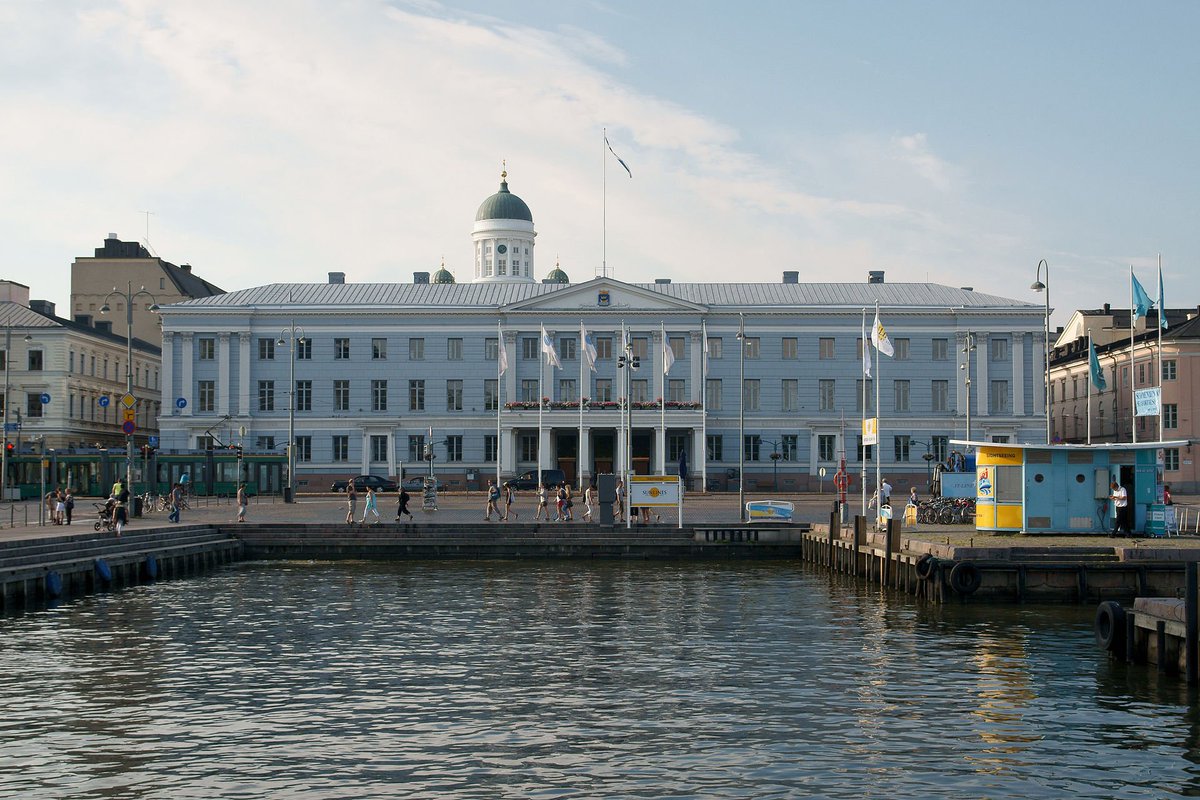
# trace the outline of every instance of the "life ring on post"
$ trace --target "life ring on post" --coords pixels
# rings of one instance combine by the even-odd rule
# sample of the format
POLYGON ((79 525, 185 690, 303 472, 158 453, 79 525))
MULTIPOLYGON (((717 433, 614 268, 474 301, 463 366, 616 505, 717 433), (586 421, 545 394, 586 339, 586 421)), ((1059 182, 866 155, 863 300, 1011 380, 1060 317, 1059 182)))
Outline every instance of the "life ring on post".
POLYGON ((970 595, 979 589, 982 581, 982 576, 980 571, 974 563, 969 561, 963 561, 955 564, 951 571, 949 576, 951 588, 957 593, 965 596, 970 595))
POLYGON ((938 563, 938 559, 931 554, 927 553, 919 558, 915 565, 915 570, 917 578, 923 581, 931 580, 936 572, 938 563))
POLYGON ((834 477, 834 481, 835 489, 840 492, 843 492, 847 490, 849 485, 849 477, 846 472, 838 471, 834 477))
POLYGON ((1114 601, 1106 601, 1099 604, 1096 614, 1094 625, 1096 640, 1099 647, 1119 657, 1124 655, 1126 639, 1126 613, 1120 604, 1114 601))

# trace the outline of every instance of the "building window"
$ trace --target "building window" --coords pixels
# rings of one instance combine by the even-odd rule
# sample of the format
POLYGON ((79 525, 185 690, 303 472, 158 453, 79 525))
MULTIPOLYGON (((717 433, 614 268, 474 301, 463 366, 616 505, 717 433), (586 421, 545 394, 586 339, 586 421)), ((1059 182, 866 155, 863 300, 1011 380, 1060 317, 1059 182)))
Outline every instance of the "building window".
POLYGON ((348 411, 350 403, 350 380, 335 380, 333 385, 334 393, 334 411, 348 411))
POLYGON ((484 461, 489 462, 494 462, 498 460, 497 445, 497 438, 496 434, 485 434, 484 439, 484 461))
POLYGON ((760 403, 760 381, 757 379, 746 379, 743 388, 743 397, 744 409, 748 411, 758 411, 760 403))
POLYGON ((761 436, 757 435, 744 435, 744 460, 749 461, 758 461, 760 458, 761 444, 761 436))
POLYGON ((332 460, 335 462, 347 462, 349 459, 349 437, 345 435, 334 435, 332 438, 332 460))
POLYGON ((425 411, 425 380, 409 380, 409 411, 425 411))
POLYGON ((388 382, 385 380, 371 380, 372 410, 378 412, 388 410, 388 382))
POLYGON ((1007 412, 1009 409, 1009 388, 1007 380, 997 380, 991 382, 990 391, 990 410, 994 413, 1007 412))
POLYGON ((447 462, 461 462, 463 459, 463 437, 460 435, 449 435, 446 440, 446 458, 447 462))
POLYGON ((269 451, 275 449, 275 441, 274 436, 257 436, 255 442, 255 446, 258 451, 269 451))
POLYGON ((666 438, 667 452, 667 461, 677 463, 682 452, 686 450, 690 436, 685 433, 668 433, 666 438))
POLYGON ((1162 360, 1162 380, 1167 381, 1176 380, 1177 374, 1177 362, 1174 360, 1162 360))
POLYGON ((295 457, 298 462, 312 462, 312 443, 311 436, 297 436, 295 439, 295 457))
POLYGON ((720 337, 707 337, 707 355, 709 359, 717 360, 722 358, 723 346, 723 339, 720 337))
POLYGON ((538 435, 535 433, 522 433, 519 438, 520 454, 520 461, 527 462, 536 462, 538 459, 538 435))
POLYGON ((712 411, 721 410, 722 406, 722 379, 716 379, 706 378, 705 399, 706 410, 712 411))
POLYGON ((575 379, 559 379, 558 401, 563 402, 578 402, 577 383, 575 379))
POLYGON ((932 360, 937 361, 944 361, 949 360, 949 340, 942 338, 936 338, 932 340, 932 360))
POLYGON ((349 338, 334 338, 334 356, 335 360, 348 360, 350 357, 350 342, 349 338))
POLYGON ((521 396, 521 401, 527 403, 537 403, 541 399, 538 397, 539 383, 537 379, 523 379, 520 386, 521 396))
POLYGON ((746 359, 756 359, 760 358, 760 339, 757 337, 747 337, 744 341, 745 348, 744 353, 746 359))
POLYGON ((499 383, 497 379, 484 380, 484 403, 485 411, 493 411, 497 410, 499 405, 498 388, 499 383))
POLYGON ((910 437, 907 435, 896 435, 894 438, 894 457, 896 462, 908 462, 910 459, 910 437))
POLYGON ((1172 403, 1167 403, 1162 405, 1162 421, 1164 429, 1176 429, 1178 426, 1178 404, 1172 403))
POLYGON ((706 436, 706 452, 707 460, 711 462, 718 462, 723 461, 723 436, 720 434, 710 434, 706 436))
POLYGON ((424 451, 425 435, 408 435, 408 461, 411 463, 419 462, 424 460, 424 451))
POLYGON ((866 411, 873 412, 875 408, 874 380, 856 380, 855 405, 855 411, 863 411, 864 397, 865 395, 866 411))
POLYGON ((211 360, 215 359, 215 339, 206 337, 198 339, 198 360, 211 360))
POLYGON ((198 383, 198 390, 197 411, 200 413, 212 413, 215 408, 215 381, 211 380, 200 380, 198 383))
MULTIPOLYGON (((487 362, 499 362, 499 338, 485 338, 484 357, 487 362)), ((461 349, 461 339, 460 342, 460 351, 461 349)), ((461 351, 460 356, 461 359, 461 351)))
POLYGON ((415 361, 424 360, 425 354, 424 346, 425 342, 423 338, 409 338, 409 359, 415 361))
POLYGON ((672 379, 668 381, 668 395, 667 399, 671 402, 683 402, 687 400, 686 389, 686 381, 682 379, 672 379))
POLYGON ((560 360, 573 360, 577 358, 577 340, 572 337, 564 337, 559 340, 558 352, 560 360))
POLYGON ((447 341, 447 360, 463 360, 463 338, 449 338, 447 341))
POLYGON ((370 440, 371 456, 370 460, 373 462, 385 462, 388 458, 388 435, 371 435, 370 440))
POLYGON ((648 358, 649 346, 649 339, 646 337, 635 337, 630 339, 630 355, 643 359, 648 358))
POLYGON ((908 360, 910 351, 910 338, 897 338, 893 340, 894 350, 894 360, 908 360))
POLYGON ((372 360, 387 360, 387 338, 372 338, 372 360))
POLYGON ((823 337, 819 339, 819 359, 824 360, 830 360, 835 358, 835 339, 830 337, 823 337))
POLYGON ((786 434, 781 437, 781 456, 783 461, 793 461, 797 460, 798 450, 798 436, 794 434, 786 434))
POLYGON ((447 400, 447 411, 463 411, 463 381, 458 379, 448 380, 446 384, 447 400))
POLYGON ((537 360, 539 356, 538 338, 534 337, 522 337, 522 358, 526 360, 537 360))
POLYGON ((312 380, 298 380, 295 385, 295 410, 302 412, 310 412, 312 409, 312 380))
POLYGON ((785 360, 794 360, 798 358, 798 339, 795 337, 784 337, 782 340, 782 352, 781 357, 785 360))
POLYGON ((818 460, 824 462, 831 462, 835 461, 836 455, 836 435, 830 434, 821 434, 817 436, 818 452, 818 460))
POLYGON ((932 451, 933 456, 936 461, 943 462, 946 460, 949 454, 949 437, 942 435, 931 436, 932 451))
POLYGON ((991 356, 991 361, 1004 361, 1008 360, 1008 340, 1004 338, 994 338, 990 340, 991 356))
POLYGON ((819 409, 822 411, 831 411, 835 409, 835 399, 836 385, 834 379, 822 379, 818 381, 819 399, 819 409))
POLYGON ((594 391, 595 395, 593 399, 599 402, 612 402, 612 383, 611 379, 596 379, 594 391))
POLYGON ((931 412, 948 412, 948 386, 949 382, 946 380, 933 380, 931 383, 931 412))
POLYGON ((270 411, 274 411, 274 381, 258 381, 258 410, 263 412, 270 411))
POLYGON ((1164 449, 1164 471, 1178 471, 1180 463, 1180 454, 1177 448, 1164 449))
POLYGON ((676 361, 679 361, 683 359, 685 354, 684 352, 685 348, 683 337, 668 337, 668 345, 676 361))
POLYGON ((894 389, 895 411, 902 412, 906 412, 910 410, 910 380, 896 380, 894 383, 894 389))
POLYGON ((597 353, 597 360, 608 360, 612 359, 612 337, 595 337, 595 345, 597 353))
POLYGON ((649 389, 648 388, 648 380, 644 379, 637 379, 630 382, 631 402, 639 402, 643 403, 648 402, 649 389))
POLYGON ((856 448, 858 462, 865 462, 873 459, 873 445, 868 445, 864 446, 862 437, 860 434, 857 438, 857 444, 856 448))
MULTIPOLYGON (((275 345, 276 343, 274 338, 267 337, 258 339, 258 355, 260 360, 273 360, 275 356, 275 345)), ((105 368, 107 369, 107 364, 105 368)))
POLYGON ((307 338, 303 338, 296 341, 296 360, 311 360, 312 356, 312 340, 307 338))

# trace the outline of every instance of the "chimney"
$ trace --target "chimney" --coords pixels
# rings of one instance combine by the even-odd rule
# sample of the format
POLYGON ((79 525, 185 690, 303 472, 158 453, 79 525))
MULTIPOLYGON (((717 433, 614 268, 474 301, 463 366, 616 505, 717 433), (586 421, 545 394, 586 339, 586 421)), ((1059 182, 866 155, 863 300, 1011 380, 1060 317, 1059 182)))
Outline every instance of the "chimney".
POLYGON ((413 284, 430 284, 430 273, 426 271, 413 272, 413 284))
POLYGON ((191 273, 192 271, 192 266, 189 264, 181 264, 180 267, 184 272, 191 273))
POLYGON ((884 284, 884 270, 872 270, 868 272, 868 284, 884 284))
POLYGON ((345 272, 328 272, 328 284, 345 284, 345 272))
POLYGON ((1107 302, 1103 304, 1103 310, 1104 314, 1111 314, 1111 304, 1107 302))
POLYGON ((667 285, 671 284, 671 278, 656 278, 654 282, 657 285, 667 285))
POLYGON ((99 333, 112 334, 112 320, 106 320, 102 321, 98 320, 95 323, 95 328, 99 333))
POLYGON ((798 284, 798 271, 789 271, 783 271, 783 284, 798 284))
POLYGON ((43 300, 29 300, 29 308, 35 312, 44 316, 51 317, 55 317, 55 304, 49 301, 43 300))
POLYGON ((76 314, 73 319, 75 323, 89 327, 92 327, 92 316, 88 314, 76 314))

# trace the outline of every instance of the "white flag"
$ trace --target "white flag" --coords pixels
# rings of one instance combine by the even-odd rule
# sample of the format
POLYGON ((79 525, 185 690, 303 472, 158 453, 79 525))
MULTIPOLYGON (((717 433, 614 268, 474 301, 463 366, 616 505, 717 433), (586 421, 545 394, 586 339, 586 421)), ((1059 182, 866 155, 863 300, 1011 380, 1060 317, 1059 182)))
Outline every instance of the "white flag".
POLYGON ((581 336, 581 347, 588 365, 592 372, 596 372, 596 365, 597 353, 594 336, 587 331, 582 321, 580 330, 581 336))
POLYGON ((508 359, 506 349, 502 335, 498 340, 498 361, 499 365, 498 374, 502 375, 508 370, 508 359))
POLYGON ((894 348, 880 319, 879 314, 877 309, 872 329, 871 340, 876 349, 882 354, 890 357, 894 357, 894 348))
POLYGON ((863 369, 865 378, 871 378, 871 366, 870 345, 869 341, 864 338, 862 342, 863 369))
POLYGON ((545 331, 544 324, 541 328, 541 346, 542 352, 547 356, 547 362, 556 368, 561 369, 561 364, 555 349, 553 341, 549 334, 545 331))
POLYGON ((664 335, 663 340, 663 357, 664 375, 668 374, 675 361, 675 357, 673 351, 667 338, 664 335))

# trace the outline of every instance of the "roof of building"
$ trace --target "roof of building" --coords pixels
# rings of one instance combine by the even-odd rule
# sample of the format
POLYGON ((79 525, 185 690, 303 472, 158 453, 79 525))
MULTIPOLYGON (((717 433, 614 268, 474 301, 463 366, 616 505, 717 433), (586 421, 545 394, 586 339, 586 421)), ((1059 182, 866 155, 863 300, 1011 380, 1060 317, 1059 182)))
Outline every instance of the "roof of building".
MULTIPOLYGON (((72 320, 40 313, 18 303, 0 301, 0 320, 4 320, 14 333, 35 329, 61 328, 77 332, 116 344, 126 345, 126 336, 120 333, 103 330, 72 320)), ((161 346, 150 343, 135 337, 131 342, 137 349, 154 354, 161 354, 161 346)))
POLYGON ((822 283, 818 284, 744 283, 715 283, 627 284, 611 278, 597 278, 585 284, 513 283, 414 284, 410 283, 278 283, 244 289, 213 296, 184 301, 167 308, 221 307, 228 308, 283 306, 348 306, 496 308, 561 292, 575 291, 594 283, 599 287, 621 285, 704 306, 744 308, 790 308, 820 306, 846 308, 873 308, 876 303, 890 309, 918 308, 1009 309, 1034 310, 1042 307, 1034 303, 930 283, 822 283))
POLYGON ((501 173, 502 180, 498 192, 485 199, 477 211, 476 221, 489 220, 522 220, 532 223, 533 219, 531 211, 527 205, 521 198, 510 192, 506 179, 506 171, 501 173))

